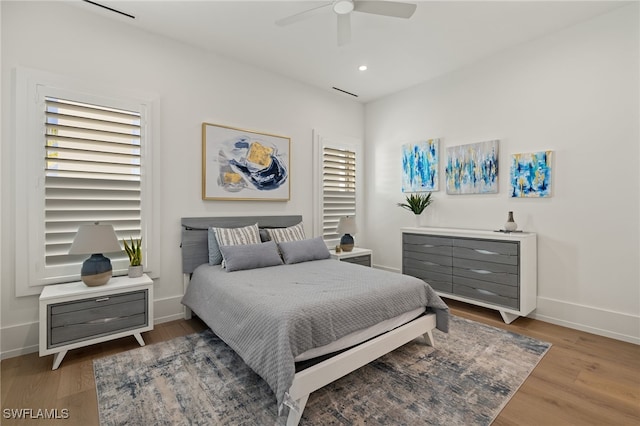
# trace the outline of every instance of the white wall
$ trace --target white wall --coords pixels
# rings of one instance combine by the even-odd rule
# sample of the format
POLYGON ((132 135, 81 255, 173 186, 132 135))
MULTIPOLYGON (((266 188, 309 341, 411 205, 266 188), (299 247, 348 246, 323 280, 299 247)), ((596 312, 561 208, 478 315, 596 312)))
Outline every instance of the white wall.
POLYGON ((395 270, 401 269, 401 240, 399 227, 415 225, 412 214, 395 206, 402 199, 400 149, 401 144, 427 138, 441 138, 440 191, 434 193, 435 202, 428 209, 430 226, 499 229, 507 219, 507 211, 512 210, 521 229, 538 233, 538 306, 536 318, 640 344, 639 207, 640 203, 639 146, 639 54, 638 5, 634 4, 544 38, 509 49, 464 69, 369 104, 365 107, 366 169, 366 230, 358 235, 359 241, 374 250, 374 264, 395 270), (445 147, 483 141, 500 138, 499 195, 446 195, 444 183, 445 147), (553 197, 548 199, 508 199, 508 170, 511 153, 554 150, 553 197))
MULTIPOLYGON (((321 128, 332 133, 363 139, 364 106, 350 100, 148 33, 59 2, 1 2, 2 34, 2 198, 2 206, 12 206, 15 192, 22 188, 15 180, 13 166, 12 72, 17 66, 41 70, 104 86, 158 94, 161 100, 160 137, 152 141, 161 152, 161 165, 155 184, 160 190, 162 267, 154 288, 156 320, 177 319, 181 312, 182 281, 180 251, 180 218, 186 216, 253 214, 302 214, 305 219, 307 232, 312 233, 312 128, 321 128), (291 200, 287 202, 221 202, 201 200, 201 122, 216 123, 291 137, 291 200)), ((2 212, 1 351, 5 357, 37 349, 37 296, 16 298, 13 246, 18 232, 14 231, 15 212, 6 207, 2 212)))

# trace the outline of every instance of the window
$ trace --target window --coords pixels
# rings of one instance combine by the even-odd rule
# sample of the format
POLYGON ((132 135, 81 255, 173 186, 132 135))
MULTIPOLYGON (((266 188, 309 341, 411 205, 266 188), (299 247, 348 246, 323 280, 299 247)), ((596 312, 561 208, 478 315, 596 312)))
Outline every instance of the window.
MULTIPOLYGON (((157 276, 158 256, 154 217, 152 179, 155 160, 151 150, 152 114, 158 107, 154 97, 135 97, 112 90, 101 90, 94 87, 80 87, 75 81, 66 81, 61 77, 30 70, 18 70, 16 81, 16 282, 16 295, 38 294, 43 285, 79 280, 81 264, 87 256, 75 256, 67 254, 80 224, 99 222, 113 225, 119 239, 142 237, 145 270, 157 276)), ((114 275, 126 274, 129 258, 122 252, 106 255, 111 259, 114 275)))
POLYGON ((314 187, 315 196, 314 217, 314 235, 321 235, 329 247, 336 246, 341 236, 337 232, 337 228, 340 218, 346 216, 355 216, 358 223, 363 219, 357 216, 360 203, 361 171, 359 153, 360 141, 354 138, 342 137, 329 137, 314 132, 315 156, 314 164, 316 168, 314 187))
MULTIPOLYGON (((44 191, 45 202, 44 219, 45 239, 44 268, 55 268, 73 264, 74 268, 87 257, 67 254, 78 228, 82 224, 96 222, 112 224, 120 240, 131 237, 139 238, 141 234, 141 157, 140 112, 129 111, 50 97, 45 97, 45 132, 44 191)), ((123 269, 122 263, 127 264, 128 260, 124 252, 114 256, 109 256, 115 269, 123 269)))
POLYGON ((356 154, 354 150, 336 148, 324 146, 322 150, 322 166, 323 170, 322 185, 322 233, 324 240, 329 242, 340 238, 336 230, 340 218, 346 216, 356 216, 356 154))

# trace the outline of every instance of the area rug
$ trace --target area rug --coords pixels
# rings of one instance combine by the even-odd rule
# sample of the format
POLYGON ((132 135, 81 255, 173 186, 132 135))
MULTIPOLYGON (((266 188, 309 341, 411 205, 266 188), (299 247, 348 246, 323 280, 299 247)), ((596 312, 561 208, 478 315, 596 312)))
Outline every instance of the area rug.
MULTIPOLYGON (((434 331, 436 348, 429 347, 419 338, 310 395, 300 425, 349 425, 353 424, 382 425, 487 425, 491 423, 550 348, 548 343, 458 317, 452 315, 449 334, 434 331)), ((94 371, 101 425, 263 425, 285 424, 286 418, 277 416, 276 399, 267 384, 247 367, 238 355, 208 329, 202 332, 95 360, 94 371)))

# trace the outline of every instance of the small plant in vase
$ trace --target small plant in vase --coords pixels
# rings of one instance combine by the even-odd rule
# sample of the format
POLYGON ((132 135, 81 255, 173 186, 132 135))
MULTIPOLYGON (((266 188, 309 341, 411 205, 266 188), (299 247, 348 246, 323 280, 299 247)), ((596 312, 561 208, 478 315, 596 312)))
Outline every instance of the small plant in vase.
POLYGON ((129 278, 134 278, 142 276, 143 272, 142 259, 142 248, 141 246, 142 238, 136 239, 130 238, 130 244, 128 244, 126 239, 123 239, 124 247, 130 261, 130 264, 128 274, 129 278))
POLYGON ((407 195, 404 203, 397 203, 398 206, 410 211, 413 212, 416 218, 416 222, 417 226, 421 226, 421 215, 425 210, 433 201, 431 198, 432 192, 426 193, 414 193, 407 195))

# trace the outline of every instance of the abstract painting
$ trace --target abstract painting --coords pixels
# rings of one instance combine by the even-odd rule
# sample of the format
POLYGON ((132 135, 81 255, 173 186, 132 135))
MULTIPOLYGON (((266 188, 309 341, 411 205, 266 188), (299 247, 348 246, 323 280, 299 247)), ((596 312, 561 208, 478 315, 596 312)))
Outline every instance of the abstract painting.
POLYGON ((456 146, 447 148, 446 183, 446 190, 447 194, 485 194, 498 192, 498 154, 499 140, 490 141, 456 146))
POLYGON ((551 196, 551 184, 552 170, 551 163, 553 151, 539 151, 541 152, 513 154, 511 164, 510 174, 511 190, 511 197, 516 198, 539 198, 551 196))
POLYGON ((203 169, 202 196, 203 200, 255 200, 286 201, 290 199, 290 176, 289 172, 290 138, 213 124, 203 123, 202 128, 203 169))
POLYGON ((429 139, 416 143, 410 143, 402 146, 402 192, 438 191, 439 187, 438 176, 439 160, 439 139, 429 139))

